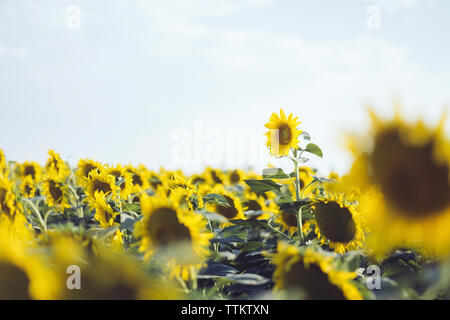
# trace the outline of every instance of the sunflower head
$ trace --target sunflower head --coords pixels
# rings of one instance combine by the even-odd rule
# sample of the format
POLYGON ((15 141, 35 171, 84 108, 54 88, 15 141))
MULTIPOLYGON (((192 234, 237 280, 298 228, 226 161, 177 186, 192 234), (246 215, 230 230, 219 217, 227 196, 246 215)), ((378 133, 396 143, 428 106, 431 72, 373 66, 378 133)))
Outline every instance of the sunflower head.
POLYGON ((52 171, 56 171, 57 174, 62 177, 68 177, 70 173, 70 169, 66 163, 61 159, 60 155, 53 150, 49 150, 48 153, 49 156, 45 165, 45 171, 47 172, 52 171))
POLYGON ((7 177, 0 173, 0 215, 5 216, 12 219, 23 212, 22 206, 18 201, 16 195, 13 190, 13 184, 7 177))
POLYGON ((36 182, 40 182, 41 177, 42 173, 42 169, 39 163, 32 161, 26 161, 19 166, 19 169, 21 177, 25 177, 29 176, 33 179, 32 180, 36 182))
POLYGON ((87 159, 80 159, 78 162, 76 173, 77 180, 80 184, 84 185, 86 181, 89 177, 90 172, 94 170, 102 171, 103 169, 103 165, 98 162, 93 160, 87 159))
POLYGON ((448 235, 450 220, 450 141, 444 135, 444 116, 437 128, 433 129, 427 126, 421 121, 406 123, 398 113, 393 120, 382 120, 372 113, 372 131, 370 137, 359 145, 355 142, 353 148, 357 159, 347 182, 360 187, 360 211, 366 216, 371 229, 369 243, 374 250, 382 254, 398 246, 420 246, 439 254, 450 253, 450 239, 448 235))
POLYGON ((129 195, 131 194, 133 189, 132 178, 132 173, 126 170, 125 169, 122 165, 117 165, 114 167, 109 167, 105 168, 105 171, 107 175, 111 175, 115 177, 116 185, 117 183, 120 189, 120 195, 121 199, 128 199, 129 195))
POLYGON ((125 167, 125 169, 131 176, 132 192, 135 193, 139 193, 149 188, 149 184, 148 177, 149 172, 145 166, 141 165, 136 168, 131 165, 129 165, 125 167))
POLYGON ((4 173, 5 170, 6 172, 6 163, 7 165, 6 159, 4 153, 2 149, 0 149, 0 173, 4 173))
POLYGON ((231 192, 227 191, 222 185, 216 185, 211 189, 210 193, 218 194, 224 197, 227 202, 229 206, 224 206, 210 202, 206 204, 206 208, 208 211, 217 213, 229 220, 240 219, 245 219, 245 214, 244 216, 241 200, 237 197, 231 192))
POLYGON ((208 252, 209 240, 213 235, 205 229, 206 222, 201 215, 195 214, 181 208, 177 203, 166 197, 156 195, 152 197, 142 194, 141 201, 143 220, 138 225, 135 231, 136 236, 141 238, 141 242, 140 251, 144 251, 147 259, 157 253, 170 267, 172 275, 180 275, 188 278, 191 271, 200 269, 208 252))
POLYGON ((36 188, 35 183, 31 175, 28 175, 23 178, 20 186, 20 190, 22 195, 27 198, 32 198, 34 197, 36 192, 36 188))
POLYGON ((264 199, 264 197, 256 195, 255 193, 249 192, 244 192, 245 198, 242 204, 243 208, 245 212, 249 211, 253 213, 252 216, 256 213, 257 215, 257 219, 268 219, 273 215, 278 214, 278 207, 274 201, 264 199))
POLYGON ((108 204, 103 193, 101 192, 95 192, 95 202, 94 206, 95 210, 95 214, 94 218, 99 222, 102 228, 107 228, 117 224, 116 217, 120 215, 120 212, 114 212, 113 208, 108 204))
POLYGON ((50 169, 47 173, 43 180, 42 189, 43 195, 45 196, 47 205, 55 209, 55 210, 63 212, 65 208, 69 208, 71 206, 68 202, 68 187, 64 180, 61 176, 55 169, 50 169))
POLYGON ((282 108, 280 111, 280 115, 273 113, 269 121, 265 126, 269 130, 266 134, 267 140, 266 145, 270 150, 271 155, 279 157, 288 155, 291 148, 296 149, 298 146, 299 142, 298 138, 302 131, 298 130, 297 127, 300 123, 297 116, 295 119, 291 113, 287 118, 282 108))
POLYGON ((334 249, 336 253, 341 254, 351 250, 357 250, 361 248, 365 238, 362 219, 354 204, 349 204, 345 201, 343 196, 329 195, 327 197, 317 198, 313 199, 313 208, 315 220, 315 231, 322 244, 327 244, 330 248, 334 249))
POLYGON ((95 193, 101 193, 105 196, 109 196, 114 199, 116 198, 119 191, 120 187, 116 185, 115 180, 115 176, 109 175, 105 172, 100 172, 96 169, 91 171, 88 178, 84 180, 86 180, 86 191, 87 197, 86 199, 89 203, 92 208, 96 202, 95 193))
POLYGON ((311 248, 302 249, 280 242, 278 245, 278 251, 273 257, 273 262, 276 266, 274 274, 275 290, 283 295, 284 298, 295 299, 322 300, 341 300, 345 299, 356 300, 361 300, 362 296, 356 286, 352 283, 352 279, 356 278, 356 273, 336 270, 331 264, 332 258, 316 251, 311 248))

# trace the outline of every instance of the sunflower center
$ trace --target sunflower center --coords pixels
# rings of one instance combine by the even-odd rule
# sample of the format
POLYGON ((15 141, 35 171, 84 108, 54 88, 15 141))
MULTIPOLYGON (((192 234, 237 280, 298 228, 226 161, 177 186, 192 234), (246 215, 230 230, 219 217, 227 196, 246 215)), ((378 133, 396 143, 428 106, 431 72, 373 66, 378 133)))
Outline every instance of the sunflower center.
POLYGON ((386 132, 378 137, 370 161, 372 166, 374 179, 379 183, 386 200, 398 209, 400 213, 410 218, 425 218, 437 214, 443 209, 450 205, 449 168, 447 164, 440 164, 435 161, 433 155, 434 143, 430 142, 422 146, 413 146, 405 145, 401 140, 399 130, 392 130, 386 132))
POLYGON ((247 210, 257 211, 261 211, 262 209, 261 205, 255 200, 248 200, 246 203, 247 210))
POLYGON ((83 169, 83 176, 87 178, 88 178, 90 172, 93 170, 97 169, 96 167, 90 164, 86 164, 83 169))
POLYGON ((287 226, 292 227, 296 227, 297 225, 297 219, 296 215, 286 211, 281 211, 281 216, 282 220, 287 226))
POLYGON ((111 186, 107 183, 103 181, 96 179, 93 182, 93 192, 95 193, 96 191, 101 192, 103 192, 105 195, 112 191, 111 186))
POLYGON ((279 128, 279 143, 283 145, 289 144, 292 138, 292 133, 290 128, 289 125, 285 124, 281 124, 279 128))
POLYGON ((356 224, 349 209, 345 207, 342 208, 337 202, 333 202, 324 203, 320 202, 315 205, 315 216, 318 228, 323 235, 329 240, 342 243, 346 243, 351 241, 354 239, 356 232, 356 224))
POLYGON ((305 267, 303 261, 298 261, 292 265, 289 271, 284 276, 284 282, 287 290, 300 290, 304 294, 304 298, 310 300, 344 300, 345 296, 340 288, 330 282, 327 274, 322 271, 320 267, 315 264, 311 264, 307 267, 305 267))
POLYGON ((174 245, 181 244, 184 242, 191 242, 191 237, 189 229, 178 221, 177 214, 173 209, 167 208, 160 208, 155 211, 151 216, 148 222, 148 228, 153 241, 159 247, 168 247, 174 245))
POLYGON ((132 180, 133 185, 137 185, 141 186, 143 185, 143 181, 141 177, 139 177, 141 176, 135 173, 133 173, 132 180))
POLYGON ((230 174, 230 182, 233 184, 235 184, 239 182, 240 181, 240 177, 239 173, 235 170, 230 174))
POLYGON ((238 211, 235 206, 234 201, 232 198, 226 195, 224 195, 224 197, 227 201, 230 206, 230 207, 221 206, 217 205, 217 212, 228 219, 231 219, 238 215, 238 211))
POLYGON ((0 262, 0 281, 1 285, 0 290, 0 300, 27 300, 31 299, 28 291, 29 283, 29 279, 27 275, 23 270, 12 264, 5 262, 0 262))
POLYGON ((54 202, 61 203, 63 194, 61 188, 57 185, 55 181, 51 180, 49 182, 49 192, 54 202))
POLYGON ((211 171, 211 176, 213 180, 216 184, 221 184, 223 183, 222 179, 219 178, 216 172, 217 171, 212 170, 214 171, 211 171))
POLYGON ((33 178, 31 179, 35 179, 36 171, 34 167, 35 166, 28 165, 26 166, 25 166, 24 170, 24 174, 25 176, 29 175, 33 178))

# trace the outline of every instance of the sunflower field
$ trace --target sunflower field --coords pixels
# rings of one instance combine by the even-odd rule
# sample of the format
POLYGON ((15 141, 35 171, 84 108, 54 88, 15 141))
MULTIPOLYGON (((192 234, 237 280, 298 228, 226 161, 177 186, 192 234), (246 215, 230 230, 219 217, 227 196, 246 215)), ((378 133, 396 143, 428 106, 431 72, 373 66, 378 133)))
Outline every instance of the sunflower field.
POLYGON ((272 115, 265 126, 268 152, 292 164, 292 173, 273 166, 256 173, 252 170, 207 168, 201 173, 188 175, 182 171, 150 170, 143 165, 107 164, 90 159, 80 159, 76 167, 72 167, 54 150, 48 151, 48 160, 44 165, 31 161, 20 163, 12 161, 0 149, 0 299, 149 299, 153 300, 204 299, 450 299, 450 140, 444 133, 445 117, 431 128, 422 121, 406 122, 399 113, 392 119, 383 119, 371 112, 372 125, 368 133, 348 138, 348 147, 353 156, 353 164, 349 172, 341 176, 335 173, 324 176, 306 164, 309 156, 327 157, 307 132, 302 131, 298 117, 281 111, 272 115))

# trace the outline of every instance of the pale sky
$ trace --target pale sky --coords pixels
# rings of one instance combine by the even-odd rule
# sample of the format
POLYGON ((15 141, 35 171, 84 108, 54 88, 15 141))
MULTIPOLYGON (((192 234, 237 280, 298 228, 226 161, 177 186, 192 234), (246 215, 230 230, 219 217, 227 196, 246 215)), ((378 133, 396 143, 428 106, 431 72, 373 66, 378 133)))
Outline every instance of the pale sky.
MULTIPOLYGON (((225 159, 230 152, 215 158, 207 155, 220 139, 244 130, 259 138, 271 114, 282 108, 288 113, 293 112, 302 121, 300 128, 309 132, 313 139, 324 151, 324 159, 312 156, 310 163, 325 174, 332 169, 342 173, 350 166, 350 157, 343 145, 344 132, 364 132, 369 122, 366 111, 367 102, 372 104, 378 112, 387 116, 392 115, 392 100, 397 97, 403 101, 403 112, 410 120, 421 116, 434 125, 444 110, 450 110, 450 0, 311 1, 285 0, 90 0, 0 0, 0 145, 9 160, 45 162, 47 149, 53 148, 74 165, 79 158, 89 157, 107 163, 143 163, 153 169, 180 167, 190 172, 200 170, 206 163, 225 168, 235 164, 225 159), (180 146, 198 155, 181 159, 176 156, 180 146), (374 6, 379 9, 379 30, 371 24, 374 6), (180 133, 191 135, 191 140, 176 140, 180 133), (77 25, 77 7, 80 19, 77 25), (215 141, 211 129, 218 137, 215 141)), ((283 167, 289 167, 289 161, 266 158, 252 162, 257 152, 266 155, 263 138, 232 149, 243 158, 236 165, 243 167, 252 163, 259 170, 269 161, 283 167)))

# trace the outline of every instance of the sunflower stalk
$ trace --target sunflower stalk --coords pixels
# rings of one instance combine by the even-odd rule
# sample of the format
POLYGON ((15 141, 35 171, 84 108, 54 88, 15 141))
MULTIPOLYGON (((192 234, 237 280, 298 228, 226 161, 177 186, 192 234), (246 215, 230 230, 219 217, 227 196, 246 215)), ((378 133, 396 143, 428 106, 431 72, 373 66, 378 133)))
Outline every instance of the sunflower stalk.
POLYGON ((23 198, 23 200, 27 203, 34 213, 35 215, 38 219, 40 224, 41 224, 42 230, 46 233, 47 231, 47 227, 38 208, 36 207, 32 201, 26 198, 23 198))
MULTIPOLYGON (((297 151, 295 148, 293 151, 294 158, 292 160, 294 164, 295 175, 296 179, 295 180, 296 200, 300 201, 301 197, 300 196, 300 184, 299 169, 299 165, 297 160, 297 151)), ((297 215, 297 224, 299 241, 300 244, 303 240, 302 225, 302 207, 298 210, 297 215)), ((299 157, 300 157, 303 151, 301 151, 299 157)))

